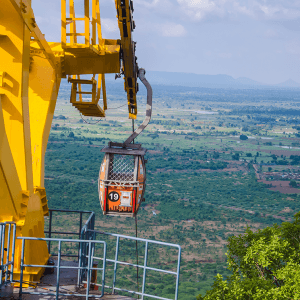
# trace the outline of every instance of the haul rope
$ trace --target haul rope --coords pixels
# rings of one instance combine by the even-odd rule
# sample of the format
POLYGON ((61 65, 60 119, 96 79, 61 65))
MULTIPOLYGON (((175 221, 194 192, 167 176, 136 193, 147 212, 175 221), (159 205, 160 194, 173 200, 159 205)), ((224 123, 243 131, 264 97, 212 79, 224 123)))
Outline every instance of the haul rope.
MULTIPOLYGON (((136 258, 137 264, 136 262, 137 266, 137 288, 139 293, 139 280, 138 282, 139 274, 139 270, 138 263, 139 265, 138 256, 138 241, 136 240, 136 258)), ((137 239, 137 217, 135 214, 135 229, 136 237, 137 239)), ((134 119, 132 119, 132 131, 134 134, 134 119)), ((134 138, 133 140, 133 145, 134 143, 134 138)), ((138 298, 139 300, 139 296, 138 294, 138 298)))
MULTIPOLYGON (((137 265, 138 265, 139 264, 138 257, 138 241, 136 240, 136 253, 137 265)), ((139 274, 138 276, 139 267, 137 266, 137 285, 138 291, 139 293, 139 284, 138 280, 139 274)), ((137 239, 137 217, 135 214, 135 221, 136 233, 136 237, 137 239)), ((138 298, 139 300, 139 296, 138 294, 138 298)))

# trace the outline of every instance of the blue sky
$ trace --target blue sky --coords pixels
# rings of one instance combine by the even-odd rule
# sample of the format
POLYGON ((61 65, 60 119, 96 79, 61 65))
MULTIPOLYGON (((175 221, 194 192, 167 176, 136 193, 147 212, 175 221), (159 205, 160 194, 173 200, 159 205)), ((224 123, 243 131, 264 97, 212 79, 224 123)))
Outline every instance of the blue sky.
MULTIPOLYGON (((292 0, 134 0, 134 18, 136 25, 134 33, 134 39, 137 43, 137 53, 139 65, 147 70, 195 73, 200 74, 226 74, 235 77, 247 77, 265 83, 279 83, 290 78, 300 83, 300 1, 292 0)), ((37 23, 48 41, 60 41, 60 0, 31 0, 37 23)), ((101 17, 104 38, 119 38, 114 0, 100 0, 101 17)), ((79 16, 83 0, 75 0, 79 16)))

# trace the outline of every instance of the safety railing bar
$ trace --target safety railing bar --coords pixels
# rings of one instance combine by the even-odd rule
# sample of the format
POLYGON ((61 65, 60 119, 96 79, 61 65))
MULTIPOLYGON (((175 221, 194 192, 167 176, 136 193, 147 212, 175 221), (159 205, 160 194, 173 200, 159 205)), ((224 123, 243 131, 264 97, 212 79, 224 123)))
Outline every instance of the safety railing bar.
MULTIPOLYGON (((81 238, 82 224, 82 215, 83 215, 81 211, 80 215, 79 226, 78 235, 79 239, 81 238)), ((79 262, 80 249, 81 245, 79 243, 78 248, 78 260, 79 262)))
POLYGON ((172 299, 166 298, 153 295, 145 294, 144 295, 144 296, 156 299, 167 300, 174 300, 172 299))
POLYGON ((13 232, 12 243, 12 247, 11 260, 12 258, 11 265, 11 269, 10 280, 12 283, 13 279, 13 275, 14 263, 15 251, 16 229, 16 224, 13 224, 14 227, 13 232))
POLYGON ((55 212, 53 211, 60 212, 75 213, 88 213, 90 214, 95 212, 91 211, 83 211, 73 210, 57 209, 49 209, 49 213, 50 211, 55 212))
POLYGON ((116 246, 115 258, 114 269, 113 285, 112 292, 113 295, 114 293, 114 288, 116 283, 116 279, 117 263, 118 258, 119 244, 119 237, 117 237, 116 246))
POLYGON ((115 287, 115 290, 126 292, 133 294, 139 295, 143 295, 142 294, 141 292, 133 291, 125 289, 115 287))
MULTIPOLYGON (((75 255, 67 254, 61 254, 62 257, 78 257, 78 255, 77 255, 73 254, 75 255)), ((50 255, 56 257, 59 255, 57 254, 52 254, 50 255)))
MULTIPOLYGON (((78 232, 64 232, 52 231, 51 230, 51 234, 67 234, 74 235, 78 235, 78 232)), ((45 234, 49 234, 50 232, 50 231, 44 231, 45 234)))
MULTIPOLYGON (((103 285, 99 283, 94 283, 91 285, 95 286, 102 287, 103 285)), ((104 285, 104 288, 112 289, 113 287, 112 286, 104 285)), ((82 282, 82 283, 86 284, 87 283, 84 279, 82 282)))
MULTIPOLYGON (((91 223, 95 222, 94 221, 95 212, 91 213, 88 219, 82 227, 80 232, 80 236, 81 240, 87 240, 87 232, 91 227, 91 223)), ((85 256, 85 246, 84 248, 82 243, 79 253, 80 252, 79 256, 85 256)), ((78 276, 78 286, 80 283, 80 278, 82 279, 83 274, 79 269, 78 276)), ((85 260, 86 256, 83 260, 81 259, 83 258, 79 257, 81 264, 85 263, 85 260)), ((82 222, 82 219, 79 220, 82 222)), ((82 217, 82 214, 81 215, 82 217)))
POLYGON ((144 262, 143 279, 142 288, 142 300, 144 299, 145 286, 146 276, 146 271, 148 255, 148 240, 145 245, 145 249, 144 262))
MULTIPOLYGON (((130 266, 142 268, 142 269, 146 268, 147 270, 151 270, 159 272, 167 273, 175 275, 177 275, 177 272, 165 270, 149 267, 145 267, 142 265, 133 264, 125 262, 120 261, 116 261, 117 264, 128 265, 130 266)), ((116 262, 113 260, 107 259, 107 261, 112 262, 116 262)))
POLYGON ((105 241, 89 240, 90 241, 78 239, 68 239, 50 238, 46 238, 28 237, 17 237, 17 239, 24 240, 33 240, 50 241, 48 240, 52 241, 73 242, 86 243, 90 242, 98 244, 105 244, 105 241))
POLYGON ((133 291, 119 288, 115 288, 116 290, 126 292, 133 294, 140 295, 148 297, 151 297, 156 299, 167 300, 174 300, 172 299, 166 298, 152 295, 146 294, 144 292, 144 294, 140 292, 133 291))
POLYGON ((3 270, 8 266, 13 264, 12 260, 11 262, 6 263, 2 265, 0 265, 0 269, 3 268, 3 270))
MULTIPOLYGON (((12 224, 9 224, 8 227, 7 243, 6 252, 7 252, 6 257, 6 261, 9 261, 10 244, 11 234, 11 228, 12 224)), ((8 275, 8 266, 6 266, 5 269, 5 281, 7 281, 8 275)))
MULTIPOLYGON (((116 286, 115 290, 126 292, 134 294, 140 295, 144 294, 141 292, 133 291, 120 288, 117 288, 116 286)), ((111 289, 113 288, 112 286, 104 285, 105 288, 111 289)), ((96 284, 96 283, 92 285, 98 286, 101 287, 103 286, 100 284, 96 284)), ((172 300, 173 299, 161 298, 162 299, 172 300)), ((83 283, 88 283, 85 281, 83 281, 83 283)), ((147 295, 148 297, 148 295, 144 293, 145 297, 147 295)))
POLYGON ((178 294, 179 282, 180 271, 181 255, 181 246, 178 253, 177 273, 176 283, 175 294, 175 300, 179 299, 178 298, 178 294))
POLYGON ((103 256, 104 258, 102 267, 104 271, 102 273, 102 286, 101 293, 102 297, 104 294, 105 278, 106 262, 106 257, 107 245, 106 242, 103 247, 104 248, 103 251, 103 256))
POLYGON ((92 246, 91 248, 91 243, 89 242, 88 263, 87 277, 87 281, 86 294, 88 300, 88 298, 90 286, 90 278, 91 274, 90 269, 92 261, 91 256, 92 246))
POLYGON ((4 225, 2 226, 6 225, 10 225, 9 224, 15 225, 15 222, 7 221, 6 222, 2 222, 1 221, 0 226, 4 225))
MULTIPOLYGON (((49 228, 48 237, 51 238, 51 234, 52 230, 51 231, 52 227, 52 217, 53 217, 52 215, 53 211, 51 210, 49 210, 49 228)), ((51 241, 49 241, 48 244, 48 251, 50 254, 51 246, 51 241)))
MULTIPOLYGON (((93 259, 95 252, 95 244, 90 244, 90 245, 92 248, 91 252, 91 256, 90 261, 91 259, 90 268, 90 278, 92 278, 92 270, 94 263, 94 257, 93 259)), ((91 220, 91 224, 93 221, 94 220, 91 220)), ((105 273, 105 270, 104 271, 105 273)), ((97 274, 97 271, 96 272, 97 274)))
POLYGON ((81 234, 82 224, 82 212, 80 212, 80 221, 79 230, 78 234, 80 235, 81 234))
MULTIPOLYGON (((27 267, 34 267, 49 268, 58 269, 58 266, 44 265, 33 265, 25 264, 22 266, 27 267)), ((60 266, 60 269, 89 269, 86 267, 81 267, 65 266, 60 266)), ((90 268, 90 270, 100 270, 100 271, 104 269, 102 268, 90 268)))
MULTIPOLYGON (((82 262, 82 258, 83 244, 81 243, 79 243, 78 261, 78 265, 81 267, 82 262)), ((77 282, 78 287, 80 285, 80 281, 81 271, 82 270, 78 269, 77 282)))
MULTIPOLYGON (((39 295, 52 296, 56 296, 56 293, 47 293, 31 292, 22 292, 22 294, 39 295)), ((75 297, 73 296, 80 297, 86 297, 86 295, 84 294, 78 294, 72 293, 74 294, 68 294, 58 293, 58 296, 71 296, 75 297)), ((87 297, 92 298, 99 298, 99 299, 103 297, 100 295, 90 295, 87 297)))
MULTIPOLYGON (((1 229, 0 232, 0 243, 1 255, 0 253, 1 257, 1 261, 0 264, 3 265, 4 263, 4 251, 5 235, 5 231, 6 225, 1 225, 0 228, 1 229)), ((0 283, 2 286, 3 276, 3 271, 1 267, 0 274, 0 283)))
MULTIPOLYGON (((108 262, 116 263, 115 262, 118 264, 127 265, 135 267, 140 267, 138 268, 144 269, 144 266, 142 265, 133 264, 125 262, 112 260, 113 259, 106 259, 107 263, 108 262)), ((166 270, 149 267, 146 267, 147 270, 151 270, 161 272, 167 273, 175 275, 177 275, 177 272, 173 271, 166 270)), ((96 258, 99 260, 103 260, 103 258, 96 258)))
MULTIPOLYGON (((97 257, 94 256, 93 259, 98 260, 104 261, 103 260, 103 258, 97 257)), ((86 257, 86 256, 85 255, 85 257, 86 257)))
POLYGON ((134 237, 128 236, 117 234, 104 232, 93 230, 87 230, 89 231, 101 234, 103 234, 118 237, 128 239, 140 241, 152 243, 161 245, 175 247, 179 249, 181 248, 180 245, 157 241, 149 240, 141 238, 134 237))
POLYGON ((87 229, 89 222, 91 222, 92 219, 95 214, 94 212, 92 213, 91 213, 88 219, 85 223, 86 224, 82 227, 81 232, 82 235, 84 232, 84 230, 89 231, 93 231, 88 229, 87 229))
POLYGON ((59 241, 58 250, 58 254, 57 271, 56 288, 56 300, 58 300, 59 286, 60 275, 60 271, 61 255, 61 241, 59 241))
POLYGON ((21 300, 22 290, 23 277, 24 267, 23 268, 24 261, 24 253, 25 241, 27 240, 23 239, 22 242, 21 255, 20 272, 20 283, 19 296, 21 300))
MULTIPOLYGON (((104 284, 104 288, 112 289, 114 287, 111 286, 105 285, 104 284)), ((96 283, 93 285, 100 286, 102 287, 103 285, 101 284, 96 284, 96 283)), ((84 280, 83 282, 85 283, 84 280)))

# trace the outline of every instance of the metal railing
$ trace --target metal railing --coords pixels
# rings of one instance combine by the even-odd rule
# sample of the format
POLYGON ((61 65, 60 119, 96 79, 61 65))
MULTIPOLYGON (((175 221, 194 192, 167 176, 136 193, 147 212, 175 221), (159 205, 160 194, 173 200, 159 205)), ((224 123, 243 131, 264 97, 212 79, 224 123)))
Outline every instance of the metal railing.
POLYGON ((22 294, 55 296, 57 300, 59 296, 69 296, 86 297, 86 299, 93 298, 99 298, 103 297, 104 293, 105 279, 106 255, 106 242, 102 241, 89 240, 69 239, 47 238, 23 237, 19 237, 16 239, 22 240, 21 256, 20 273, 20 286, 19 295, 21 299, 22 294), (57 268, 56 285, 56 289, 55 293, 37 292, 23 292, 23 280, 24 268, 27 267, 50 268, 57 268), (57 252, 58 260, 56 266, 48 265, 43 265, 25 264, 24 261, 25 245, 26 240, 32 240, 54 242, 58 242, 58 254, 57 252), (86 295, 72 292, 72 294, 68 293, 60 293, 59 289, 60 283, 60 273, 61 269, 67 269, 84 270, 86 275, 86 295), (88 244, 88 251, 87 255, 83 255, 87 260, 87 264, 83 265, 79 262, 79 266, 66 266, 61 264, 62 250, 62 243, 79 243, 80 249, 82 246, 82 244, 88 244), (93 270, 102 271, 102 284, 101 295, 90 295, 90 289, 92 272, 93 270), (94 256, 95 244, 103 244, 103 256, 102 258, 94 256), (94 259, 103 261, 102 268, 93 267, 93 263, 94 259))
POLYGON ((14 262, 16 231, 16 225, 12 222, 0 223, 0 287, 15 282, 20 282, 20 299, 22 294, 55 296, 57 300, 59 296, 76 296, 90 298, 101 298, 104 294, 104 289, 107 288, 111 289, 113 294, 117 291, 129 293, 141 296, 141 300, 145 297, 164 300, 172 300, 145 292, 147 271, 154 271, 160 273, 173 275, 176 277, 175 284, 175 296, 174 300, 178 300, 178 293, 181 253, 181 249, 180 245, 116 234, 103 232, 94 230, 95 216, 94 212, 82 211, 52 210, 50 214, 48 234, 69 234, 78 235, 79 239, 46 238, 26 237, 16 237, 22 242, 20 267, 20 281, 13 280, 14 262), (56 279, 56 290, 47 292, 31 291, 23 291, 23 276, 26 268, 30 267, 45 268, 53 268, 57 270, 56 279), (25 264, 24 257, 27 240, 37 240, 48 242, 49 249, 52 243, 58 243, 57 253, 51 253, 52 256, 57 256, 57 265, 43 265, 25 264), (150 244, 170 247, 178 249, 177 271, 173 271, 149 266, 148 253, 150 244), (117 270, 119 265, 142 269, 142 292, 128 289, 124 289, 118 286, 117 277, 117 270), (76 213, 80 213, 80 232, 70 232, 52 231, 52 212, 57 212, 76 213), (124 240, 130 240, 138 242, 143 242, 144 251, 143 264, 135 264, 130 261, 125 261, 119 260, 120 244, 124 240), (77 286, 80 287, 84 284, 86 285, 86 290, 85 294, 80 294, 79 292, 65 293, 60 292, 60 277, 61 269, 69 269, 78 270, 77 286), (114 259, 107 259, 107 243, 103 240, 96 240, 97 234, 107 235, 116 238, 116 243, 114 255, 114 259), (64 243, 78 244, 78 255, 65 254, 62 245, 64 243), (105 285, 105 275, 107 272, 107 263, 113 264, 112 286, 105 285), (62 260, 62 256, 78 257, 78 266, 66 265, 62 260), (101 283, 91 282, 92 273, 102 271, 101 283), (101 286, 101 295, 90 295, 90 286, 101 286), (86 213, 91 213, 84 225, 82 226, 83 221, 82 216, 86 213), (102 268, 97 266, 93 261, 102 261, 102 268), (100 255, 96 256, 96 252, 100 249, 100 255))
MULTIPOLYGON (((82 240, 93 240, 94 235, 89 232, 94 230, 95 218, 95 213, 91 213, 88 219, 85 224, 81 229, 80 238, 82 240)), ((93 249, 90 249, 91 244, 85 243, 81 243, 79 248, 78 259, 79 263, 79 267, 84 267, 87 263, 87 256, 86 258, 87 253, 92 250, 92 251, 96 250, 94 246, 93 249)), ((86 275, 86 269, 83 269, 79 268, 78 271, 78 279, 77 281, 78 287, 86 275)))
MULTIPOLYGON (((85 229, 94 229, 95 219, 95 213, 91 211, 79 211, 75 210, 53 209, 49 209, 49 215, 48 230, 44 231, 44 233, 48 235, 47 237, 51 239, 48 241, 48 252, 51 253, 51 240, 52 235, 70 235, 77 236, 79 240, 83 238, 82 234, 87 230, 85 229), (61 212, 66 213, 79 214, 79 227, 77 232, 63 231, 53 231, 53 214, 55 213, 59 213, 61 212), (89 214, 89 216, 87 220, 83 226, 83 217, 85 214, 89 214)), ((80 246, 78 249, 78 253, 77 255, 71 254, 64 254, 61 256, 68 257, 77 257, 77 258, 79 262, 80 254, 80 246)), ((52 254, 52 256, 57 256, 57 254, 52 254)))
POLYGON ((0 290, 1 287, 12 283, 13 281, 14 256, 15 251, 16 223, 10 222, 5 222, 0 224, 0 290))
POLYGON ((92 230, 88 231, 93 234, 93 238, 96 239, 96 235, 99 234, 105 235, 112 236, 117 238, 116 243, 115 258, 114 260, 110 259, 105 260, 114 264, 113 287, 105 285, 106 288, 112 289, 112 294, 115 291, 120 291, 142 296, 142 300, 146 297, 157 299, 166 300, 174 300, 145 293, 146 271, 149 270, 162 273, 176 275, 175 298, 173 299, 177 300, 178 298, 179 276, 180 272, 181 249, 180 245, 151 240, 123 235, 92 230), (177 268, 176 272, 172 271, 155 268, 147 266, 148 260, 148 244, 155 244, 157 245, 173 247, 178 249, 178 255, 177 268), (116 279, 117 267, 118 263, 119 265, 130 266, 135 267, 143 269, 143 273, 142 292, 134 291, 120 288, 116 287, 117 282, 116 279), (121 238, 131 240, 143 242, 145 243, 144 265, 135 264, 118 260, 119 250, 119 243, 121 238))

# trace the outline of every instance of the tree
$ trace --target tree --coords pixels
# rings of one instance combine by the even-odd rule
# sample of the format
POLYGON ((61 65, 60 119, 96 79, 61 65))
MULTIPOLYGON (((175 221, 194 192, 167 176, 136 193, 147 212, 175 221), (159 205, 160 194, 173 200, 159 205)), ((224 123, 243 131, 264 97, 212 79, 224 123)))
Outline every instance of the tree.
POLYGON ((277 161, 277 156, 274 154, 270 155, 271 158, 272 156, 273 161, 277 161))
POLYGON ((69 137, 74 138, 74 133, 71 131, 68 136, 69 137))
POLYGON ((297 186, 298 186, 296 181, 295 180, 291 180, 289 184, 290 187, 297 188, 297 186))
POLYGON ((240 300, 249 300, 272 299, 282 300, 287 299, 300 299, 300 287, 299 283, 300 271, 300 258, 299 254, 300 246, 299 238, 300 232, 300 212, 295 215, 293 223, 285 222, 280 227, 276 224, 254 233, 248 226, 244 235, 234 236, 229 238, 227 257, 227 261, 228 269, 232 271, 232 275, 225 281, 220 274, 217 275, 211 290, 207 291, 205 296, 198 295, 196 300, 213 300, 217 299, 240 300))
POLYGON ((241 136, 240 134, 240 140, 247 140, 249 138, 247 136, 242 134, 241 136))
POLYGON ((232 155, 232 159, 235 160, 239 160, 239 153, 234 153, 236 154, 232 155))
POLYGON ((213 154, 213 158, 216 159, 218 159, 220 156, 218 152, 214 152, 213 154))

